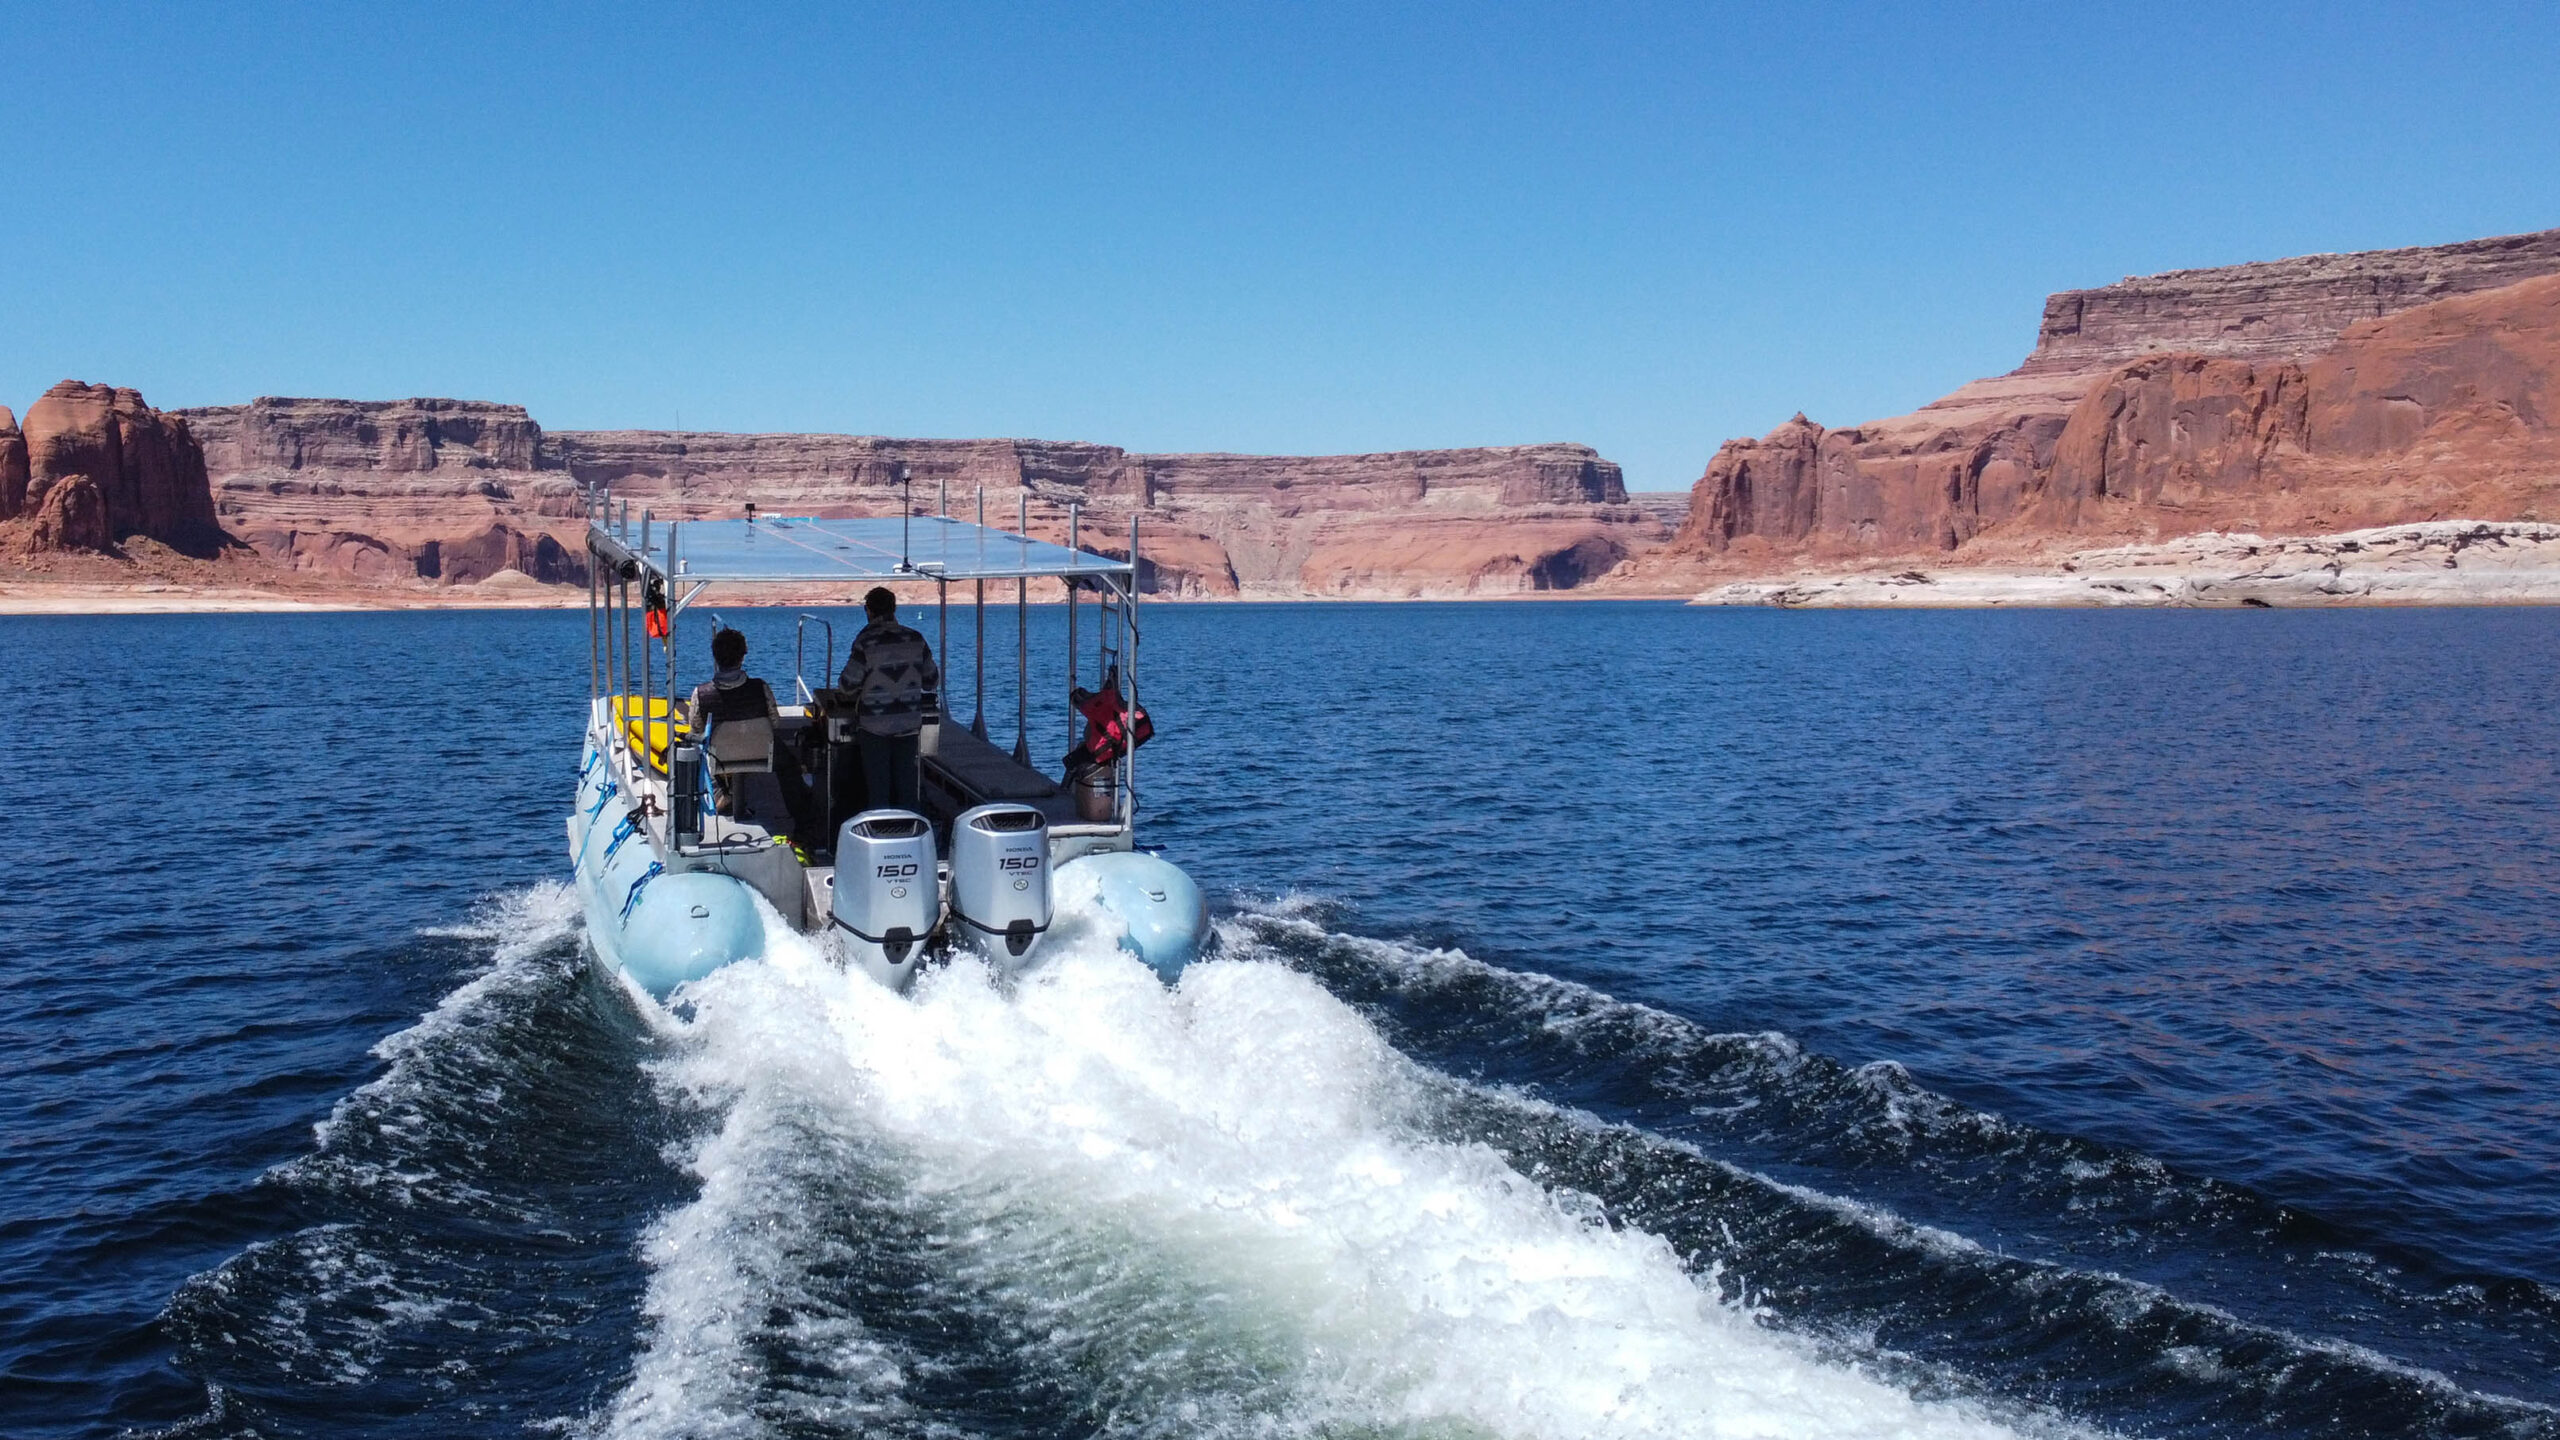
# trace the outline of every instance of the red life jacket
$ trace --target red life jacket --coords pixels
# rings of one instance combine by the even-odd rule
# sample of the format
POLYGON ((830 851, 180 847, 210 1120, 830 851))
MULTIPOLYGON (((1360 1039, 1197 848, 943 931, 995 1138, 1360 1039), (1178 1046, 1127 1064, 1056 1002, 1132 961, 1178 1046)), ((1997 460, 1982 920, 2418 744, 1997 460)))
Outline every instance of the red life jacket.
POLYGON ((667 597, 664 584, 653 576, 644 586, 644 632, 650 639, 667 639, 671 630, 671 616, 667 607, 667 597))
POLYGON ((1123 707, 1115 667, 1104 677, 1101 690, 1090 692, 1076 690, 1070 698, 1087 722, 1082 742, 1065 758, 1070 772, 1106 767, 1117 762, 1125 754, 1153 737, 1152 722, 1143 706, 1123 707))

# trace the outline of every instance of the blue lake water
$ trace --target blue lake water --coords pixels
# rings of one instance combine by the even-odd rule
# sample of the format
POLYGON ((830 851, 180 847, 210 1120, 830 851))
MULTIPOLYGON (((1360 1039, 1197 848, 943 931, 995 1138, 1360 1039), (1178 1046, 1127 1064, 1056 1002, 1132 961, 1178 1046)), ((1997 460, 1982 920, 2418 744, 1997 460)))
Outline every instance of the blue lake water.
MULTIPOLYGON (((960 977, 897 1010, 840 995, 823 1016, 752 976, 657 1016, 584 959, 561 839, 588 662, 582 614, 0 619, 0 666, 21 711, 6 793, 20 862, 0 904, 0 1433, 12 1435, 1679 1434, 1761 1413, 1789 1434, 2560 1435, 2560 831, 2554 808, 2560 612, 1788 614, 1637 604, 1149 607, 1143 681, 1161 736, 1142 753, 1146 833, 1214 894, 1223 960, 1176 996, 1147 999, 1098 961, 1005 996, 960 977), (1364 1207, 1381 1165, 1417 1186, 1411 1208, 1364 1207), (1456 1284, 1429 1329, 1400 1296, 1456 1284)), ((992 618, 991 730, 1012 739, 1011 609, 992 618)), ((792 617, 748 611, 757 669, 787 674, 792 617)), ((1069 738, 1058 676, 1041 677, 1033 747, 1053 758, 1069 738)), ((1062 616, 1034 610, 1035 654, 1062 616)))

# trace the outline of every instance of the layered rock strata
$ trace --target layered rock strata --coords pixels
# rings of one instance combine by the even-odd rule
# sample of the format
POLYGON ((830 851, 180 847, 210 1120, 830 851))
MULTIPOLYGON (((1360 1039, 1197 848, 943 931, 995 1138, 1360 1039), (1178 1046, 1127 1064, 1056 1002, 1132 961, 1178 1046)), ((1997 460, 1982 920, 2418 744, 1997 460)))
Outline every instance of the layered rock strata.
POLYGON ((0 413, 0 522, 27 520, 12 529, 36 550, 106 550, 138 535, 194 555, 212 555, 224 538, 216 523, 202 448, 183 419, 154 410, 133 390, 66 380, 53 386, 28 411, 22 428, 1 409, 0 413))
POLYGON ((1687 490, 1671 491, 1628 491, 1628 502, 1655 518, 1669 531, 1675 531, 1686 522, 1690 510, 1691 492, 1687 490))
POLYGON ((292 568, 370 579, 473 581, 510 568, 546 581, 582 579, 581 495, 591 486, 660 515, 735 515, 750 501, 769 513, 892 514, 901 503, 971 515, 983 491, 991 522, 1010 523, 1027 503, 1035 532, 1063 536, 1070 506, 1081 509, 1087 546, 1118 553, 1132 515, 1140 518, 1146 583, 1165 593, 1205 596, 1338 594, 1453 595, 1574 588, 1662 540, 1668 527, 1628 501, 1618 468, 1582 445, 1552 445, 1331 457, 1135 454, 1110 445, 1016 440, 925 440, 843 435, 543 431, 520 407, 457 401, 360 402, 274 398, 184 412, 206 442, 223 521, 262 553, 292 568))
POLYGON ((2552 376, 2560 367, 2560 231, 2459 245, 2183 272, 2052 297, 2036 352, 2014 373, 1975 383, 1909 415, 1832 430, 1799 415, 1761 439, 1728 441, 1709 464, 1673 544, 1634 569, 1658 578, 1686 566, 1710 569, 1853 563, 1955 551, 1989 558, 2056 554, 2094 534, 2133 539, 2214 529, 2323 530, 2470 514, 2523 519, 2554 512, 2552 376))
POLYGON ((584 582, 584 549, 557 534, 577 512, 577 498, 538 426, 521 406, 437 399, 382 402, 266 397, 248 404, 180 412, 203 440, 221 523, 268 560, 292 570, 375 583, 426 581, 469 584, 513 571, 554 583, 584 582))
POLYGON ((2291 358, 2320 352, 2350 325, 2434 302, 2560 272, 2560 229, 2438 246, 2309 256, 2127 278, 2110 286, 2057 293, 2046 300, 2035 347, 2019 373, 2087 373, 2157 353, 2176 352, 2251 359, 2291 358))

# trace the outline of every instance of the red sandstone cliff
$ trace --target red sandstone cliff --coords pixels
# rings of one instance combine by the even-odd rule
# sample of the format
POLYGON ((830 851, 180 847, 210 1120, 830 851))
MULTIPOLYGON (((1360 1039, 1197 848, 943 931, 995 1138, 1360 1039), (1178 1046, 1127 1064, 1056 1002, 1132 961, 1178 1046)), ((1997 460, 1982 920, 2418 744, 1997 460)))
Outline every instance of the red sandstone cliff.
POLYGON ((107 551, 136 536, 151 539, 188 555, 210 556, 224 540, 215 520, 202 449, 183 420, 152 409, 136 391, 67 380, 54 385, 28 411, 22 428, 6 409, 0 409, 0 520, 22 547, 38 551, 107 551))
POLYGON ((2176 355, 2138 362, 2110 374, 2075 410, 2058 442, 2040 518, 2060 529, 2119 512, 2168 511, 2203 519, 2202 528, 2351 528, 2433 518, 2537 519, 2560 510, 2560 273, 2351 325, 2331 348, 2307 362, 2249 362, 2176 355))
POLYGON ((2018 560, 2078 548, 2092 538, 2146 539, 2223 527, 2289 532, 2345 529, 2443 517, 2534 518, 2556 504, 2550 379, 2560 361, 2560 329, 2552 310, 2560 273, 2560 231, 2453 245, 2176 272, 2050 298, 2034 353, 2011 374, 1973 383, 1912 414, 1830 431, 1800 415, 1761 439, 1728 441, 1709 464, 1673 544, 1631 568, 1638 580, 1797 563, 1857 563, 1909 556, 2018 560))
POLYGON ((7 406, 0 406, 0 521, 14 519, 24 511, 28 477, 27 449, 24 436, 12 411, 7 406))
POLYGON ((1619 469, 1584 446, 1554 445, 1329 457, 1134 454, 1109 445, 1016 440, 920 440, 846 435, 543 431, 520 407, 445 400, 366 402, 265 398, 249 404, 184 412, 205 443, 223 522, 263 554, 294 569, 375 580, 475 580, 509 567, 548 581, 580 579, 579 489, 593 484, 660 514, 733 514, 751 500, 769 512, 850 514, 894 511, 902 466, 920 510, 947 498, 954 514, 971 514, 983 489, 991 521, 1010 522, 1027 495, 1036 531, 1062 532, 1069 504, 1083 507, 1088 543, 1108 548, 1138 514, 1151 584, 1165 592, 1190 595, 1477 594, 1576 587, 1662 540, 1667 527, 1627 499, 1619 469))

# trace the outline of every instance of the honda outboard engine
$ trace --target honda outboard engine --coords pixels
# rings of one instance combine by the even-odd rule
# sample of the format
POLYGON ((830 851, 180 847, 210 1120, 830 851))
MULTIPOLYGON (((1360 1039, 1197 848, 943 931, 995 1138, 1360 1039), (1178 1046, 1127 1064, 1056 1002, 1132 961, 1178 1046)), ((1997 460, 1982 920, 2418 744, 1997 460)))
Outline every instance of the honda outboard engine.
POLYGON ((952 833, 952 910, 992 959, 1020 964, 1052 922, 1047 823, 1042 811, 1020 804, 994 803, 968 810, 954 821, 952 833))
POLYGON ((929 940, 942 918, 934 832, 925 818, 902 810, 878 809, 860 813, 844 822, 838 833, 829 926, 839 945, 882 983, 901 989, 909 982, 929 940))

